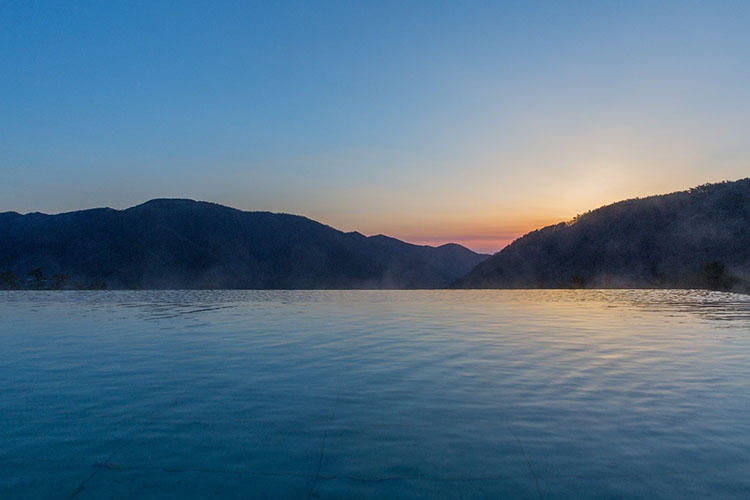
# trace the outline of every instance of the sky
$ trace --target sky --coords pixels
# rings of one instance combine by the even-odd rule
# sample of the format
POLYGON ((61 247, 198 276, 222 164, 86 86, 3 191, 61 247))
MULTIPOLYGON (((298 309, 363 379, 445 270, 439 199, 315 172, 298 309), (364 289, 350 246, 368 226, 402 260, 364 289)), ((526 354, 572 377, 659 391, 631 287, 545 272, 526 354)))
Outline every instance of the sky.
POLYGON ((684 189, 704 183, 750 176, 750 1, 503 2, 383 1, 314 2, 68 1, 0 1, 0 210, 56 212, 104 206, 123 209, 160 196, 209 200, 243 209, 302 214, 343 230, 388 235, 423 244, 461 243, 477 251, 494 252, 524 233, 617 200, 684 189))

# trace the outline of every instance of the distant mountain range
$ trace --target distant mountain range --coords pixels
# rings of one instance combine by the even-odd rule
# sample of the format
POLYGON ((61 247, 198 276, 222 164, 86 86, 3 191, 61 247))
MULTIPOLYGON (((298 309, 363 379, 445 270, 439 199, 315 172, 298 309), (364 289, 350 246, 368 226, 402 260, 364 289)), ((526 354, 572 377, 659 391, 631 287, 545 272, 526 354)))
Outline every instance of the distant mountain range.
POLYGON ((437 247, 413 245, 382 235, 367 237, 355 232, 345 233, 301 216, 263 212, 246 212, 212 203, 178 199, 158 199, 124 210, 103 208, 52 215, 0 213, 0 288, 170 288, 325 289, 378 288, 699 288, 750 292, 750 178, 738 181, 704 185, 687 191, 618 202, 578 216, 573 220, 530 232, 490 258, 453 243, 437 247))
POLYGON ((290 289, 401 288, 445 288, 487 257, 454 243, 436 247, 413 245, 383 235, 367 237, 355 232, 345 233, 301 216, 263 212, 246 212, 212 203, 178 199, 158 199, 124 210, 102 208, 51 215, 32 213, 24 215, 10 212, 0 214, 0 288, 152 288, 156 289, 207 288, 290 289))
POLYGON ((750 275, 750 178, 737 181, 703 185, 686 191, 618 202, 578 216, 572 221, 543 228, 527 234, 480 264, 452 285, 456 288, 609 288, 631 287, 642 288, 704 288, 722 290, 749 291, 750 275))

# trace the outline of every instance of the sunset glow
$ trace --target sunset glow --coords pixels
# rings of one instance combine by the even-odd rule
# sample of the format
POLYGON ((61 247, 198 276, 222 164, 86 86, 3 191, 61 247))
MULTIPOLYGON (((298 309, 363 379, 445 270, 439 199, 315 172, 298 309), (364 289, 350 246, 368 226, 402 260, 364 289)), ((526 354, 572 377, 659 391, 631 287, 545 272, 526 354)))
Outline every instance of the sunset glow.
POLYGON ((620 199, 679 190, 707 182, 745 177, 750 156, 745 133, 750 129, 748 4, 712 3, 593 2, 576 10, 559 3, 403 5, 394 10, 381 3, 253 5, 229 4, 210 9, 190 2, 177 8, 123 4, 36 6, 19 1, 0 4, 0 105, 3 111, 0 133, 0 210, 58 212, 101 206, 124 208, 158 197, 182 197, 212 201, 243 209, 301 214, 346 231, 388 235, 426 244, 458 242, 484 252, 495 252, 524 232, 620 199))

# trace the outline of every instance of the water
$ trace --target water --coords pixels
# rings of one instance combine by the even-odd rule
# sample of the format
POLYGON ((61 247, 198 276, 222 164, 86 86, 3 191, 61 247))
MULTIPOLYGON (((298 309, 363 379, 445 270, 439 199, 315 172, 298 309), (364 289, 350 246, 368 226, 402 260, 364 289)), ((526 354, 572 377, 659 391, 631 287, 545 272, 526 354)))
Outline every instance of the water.
POLYGON ((0 498, 204 497, 253 498, 435 497, 536 498, 636 497, 659 498, 750 498, 750 296, 692 291, 472 291, 212 292, 1 292, 0 301, 0 498))

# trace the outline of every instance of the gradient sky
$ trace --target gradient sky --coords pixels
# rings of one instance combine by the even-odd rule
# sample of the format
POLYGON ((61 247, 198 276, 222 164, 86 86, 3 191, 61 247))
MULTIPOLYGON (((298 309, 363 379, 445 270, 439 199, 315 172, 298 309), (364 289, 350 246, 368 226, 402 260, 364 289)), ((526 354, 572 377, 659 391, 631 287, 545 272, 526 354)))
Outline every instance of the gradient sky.
POLYGON ((57 212, 99 206, 123 208, 157 197, 185 197, 214 201, 244 209, 299 213, 339 228, 433 244, 456 240, 474 249, 493 252, 526 231, 620 199, 677 190, 712 181, 750 176, 750 2, 689 1, 681 2, 439 2, 224 2, 0 1, 0 210, 57 212))

